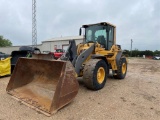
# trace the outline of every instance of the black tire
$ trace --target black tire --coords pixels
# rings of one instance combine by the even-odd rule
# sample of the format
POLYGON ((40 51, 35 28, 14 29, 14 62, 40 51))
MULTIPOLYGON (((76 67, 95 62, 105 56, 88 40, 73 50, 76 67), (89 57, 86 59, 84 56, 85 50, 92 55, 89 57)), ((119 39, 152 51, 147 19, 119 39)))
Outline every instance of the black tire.
POLYGON ((118 75, 114 75, 112 76, 116 79, 121 79, 121 80, 125 78, 127 71, 127 63, 126 58, 120 58, 120 59, 118 68, 119 69, 114 72, 118 75))
POLYGON ((100 59, 92 59, 88 61, 85 65, 83 72, 83 80, 85 84, 86 87, 92 90, 99 90, 103 88, 106 82, 107 78, 107 65, 104 60, 100 59), (102 75, 100 74, 98 73, 102 73, 102 75))

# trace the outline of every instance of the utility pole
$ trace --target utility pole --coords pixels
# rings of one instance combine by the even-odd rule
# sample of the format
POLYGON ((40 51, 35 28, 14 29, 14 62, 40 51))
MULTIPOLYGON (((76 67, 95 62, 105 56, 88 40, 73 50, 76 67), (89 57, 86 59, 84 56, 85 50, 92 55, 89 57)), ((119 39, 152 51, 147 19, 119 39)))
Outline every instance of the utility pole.
POLYGON ((32 47, 37 47, 37 32, 36 19, 36 0, 32 0, 32 47))
POLYGON ((131 38, 131 51, 130 56, 132 56, 132 46, 133 40, 131 38))

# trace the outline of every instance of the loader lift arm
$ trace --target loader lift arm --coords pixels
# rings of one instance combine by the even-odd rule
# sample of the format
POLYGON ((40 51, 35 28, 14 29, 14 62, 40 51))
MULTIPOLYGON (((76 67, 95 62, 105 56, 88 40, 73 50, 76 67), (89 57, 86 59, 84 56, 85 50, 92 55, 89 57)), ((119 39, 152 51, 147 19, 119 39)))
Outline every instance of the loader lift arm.
POLYGON ((78 57, 77 54, 77 47, 75 41, 76 40, 70 40, 69 42, 69 46, 65 54, 61 56, 63 57, 59 58, 62 60, 70 60, 70 61, 75 68, 75 70, 77 74, 78 77, 80 75, 80 71, 83 69, 82 66, 83 62, 87 60, 85 59, 87 59, 89 55, 92 55, 90 54, 94 51, 95 45, 96 44, 94 44, 87 49, 85 49, 78 57))

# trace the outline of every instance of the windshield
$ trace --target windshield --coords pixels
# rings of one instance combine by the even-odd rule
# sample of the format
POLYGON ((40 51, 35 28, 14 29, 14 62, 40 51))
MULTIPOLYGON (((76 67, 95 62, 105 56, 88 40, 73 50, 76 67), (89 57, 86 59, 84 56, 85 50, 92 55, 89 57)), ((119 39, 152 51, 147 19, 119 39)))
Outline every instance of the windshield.
POLYGON ((97 40, 97 42, 101 41, 99 40, 102 39, 106 40, 107 36, 106 35, 106 27, 105 26, 95 25, 93 26, 91 26, 87 27, 85 33, 86 31, 86 42, 91 42, 89 41, 96 42, 97 40))
POLYGON ((114 43, 114 27, 109 25, 106 26, 102 25, 91 25, 93 26, 89 26, 85 27, 85 35, 86 43, 91 42, 97 42, 102 45, 100 46, 103 47, 108 50, 109 49, 111 48, 114 43))

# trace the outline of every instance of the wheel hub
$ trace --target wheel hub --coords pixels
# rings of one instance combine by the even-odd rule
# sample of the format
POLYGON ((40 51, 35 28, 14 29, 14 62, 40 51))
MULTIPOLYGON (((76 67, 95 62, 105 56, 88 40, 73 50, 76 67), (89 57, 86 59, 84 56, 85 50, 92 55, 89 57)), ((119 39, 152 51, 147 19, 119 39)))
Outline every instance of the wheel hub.
POLYGON ((100 67, 97 72, 97 80, 100 85, 104 80, 105 76, 105 71, 103 67, 100 67))
POLYGON ((125 74, 126 72, 126 64, 124 62, 122 65, 122 73, 125 74))

